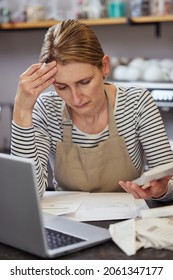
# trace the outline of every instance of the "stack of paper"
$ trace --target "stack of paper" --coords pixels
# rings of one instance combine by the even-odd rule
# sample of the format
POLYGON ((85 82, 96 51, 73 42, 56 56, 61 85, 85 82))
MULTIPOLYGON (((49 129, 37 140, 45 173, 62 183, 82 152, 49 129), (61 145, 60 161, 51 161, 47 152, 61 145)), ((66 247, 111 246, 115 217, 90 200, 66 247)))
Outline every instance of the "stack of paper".
POLYGON ((153 180, 157 180, 163 177, 168 176, 173 176, 173 162, 166 164, 155 167, 143 173, 141 177, 133 181, 135 183, 141 186, 146 184, 153 180))
POLYGON ((80 221, 110 220, 121 219, 127 219, 136 217, 140 216, 141 210, 148 209, 146 202, 142 199, 135 199, 131 194, 125 193, 99 193, 77 192, 47 192, 41 201, 41 206, 43 211, 51 214, 60 215, 66 215, 68 218, 80 221))

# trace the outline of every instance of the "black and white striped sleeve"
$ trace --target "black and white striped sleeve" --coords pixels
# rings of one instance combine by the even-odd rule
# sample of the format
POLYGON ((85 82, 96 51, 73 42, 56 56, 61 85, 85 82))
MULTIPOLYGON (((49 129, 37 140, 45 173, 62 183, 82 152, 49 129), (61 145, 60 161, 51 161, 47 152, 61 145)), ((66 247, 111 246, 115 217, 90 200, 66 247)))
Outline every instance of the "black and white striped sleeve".
MULTIPOLYGON (((35 164, 39 195, 42 196, 47 187, 48 181, 47 183, 48 174, 47 167, 50 148, 50 138, 46 126, 46 117, 42 115, 46 114, 45 113, 43 108, 40 108, 40 117, 36 107, 33 114, 33 126, 26 128, 21 127, 12 122, 11 145, 11 154, 22 157, 34 159, 33 160, 35 164)), ((38 107, 40 106, 35 106, 38 107)))

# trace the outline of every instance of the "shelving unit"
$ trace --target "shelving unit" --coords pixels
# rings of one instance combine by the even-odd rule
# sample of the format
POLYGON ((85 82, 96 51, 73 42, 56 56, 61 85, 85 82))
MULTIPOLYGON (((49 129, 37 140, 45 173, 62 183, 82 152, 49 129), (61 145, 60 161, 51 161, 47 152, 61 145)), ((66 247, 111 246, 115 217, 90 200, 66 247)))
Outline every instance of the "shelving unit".
MULTIPOLYGON (((172 15, 160 16, 146 16, 131 18, 129 19, 125 17, 117 18, 110 18, 90 19, 81 19, 81 21, 88 24, 89 25, 95 26, 104 25, 119 25, 128 24, 130 19, 130 23, 137 24, 156 23, 169 22, 173 22, 173 13, 172 15)), ((61 21, 55 20, 44 20, 46 21, 32 22, 24 22, 8 23, 4 23, 0 24, 0 30, 6 30, 25 29, 39 29, 48 28, 57 23, 61 21)))
MULTIPOLYGON (((0 25, 0 29, 4 30, 15 29, 37 29, 48 28, 60 22, 61 21, 55 20, 44 20, 46 21, 30 22, 26 22, 8 23, 3 23, 0 25)), ((88 24, 89 25, 108 25, 121 24, 125 24, 127 23, 127 19, 123 17, 124 18, 115 19, 109 18, 91 19, 83 19, 79 21, 81 21, 88 24)))
POLYGON ((130 19, 135 23, 156 23, 169 22, 173 22, 173 14, 169 15, 161 16, 144 16, 132 18, 130 19))

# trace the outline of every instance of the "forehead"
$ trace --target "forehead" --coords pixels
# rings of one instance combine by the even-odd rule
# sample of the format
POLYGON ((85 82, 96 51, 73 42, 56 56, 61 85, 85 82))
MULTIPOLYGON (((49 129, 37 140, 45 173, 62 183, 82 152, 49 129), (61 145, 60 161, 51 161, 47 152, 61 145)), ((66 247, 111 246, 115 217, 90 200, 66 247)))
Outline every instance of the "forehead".
POLYGON ((56 82, 63 83, 67 83, 71 81, 74 82, 96 75, 96 73, 100 71, 97 67, 87 63, 73 62, 63 65, 61 64, 57 64, 57 68, 58 70, 55 76, 56 82))

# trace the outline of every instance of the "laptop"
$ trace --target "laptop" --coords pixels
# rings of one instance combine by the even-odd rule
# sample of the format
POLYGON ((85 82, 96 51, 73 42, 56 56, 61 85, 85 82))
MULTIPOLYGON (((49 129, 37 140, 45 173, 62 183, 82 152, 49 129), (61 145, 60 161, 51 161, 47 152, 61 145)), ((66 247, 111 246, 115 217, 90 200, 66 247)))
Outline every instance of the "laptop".
POLYGON ((6 154, 0 153, 0 242, 38 256, 42 258, 54 258, 63 255, 102 243, 111 239, 108 229, 107 229, 68 219, 64 217, 47 214, 42 212, 40 205, 40 201, 36 179, 36 175, 34 163, 31 159, 27 159, 6 154))

